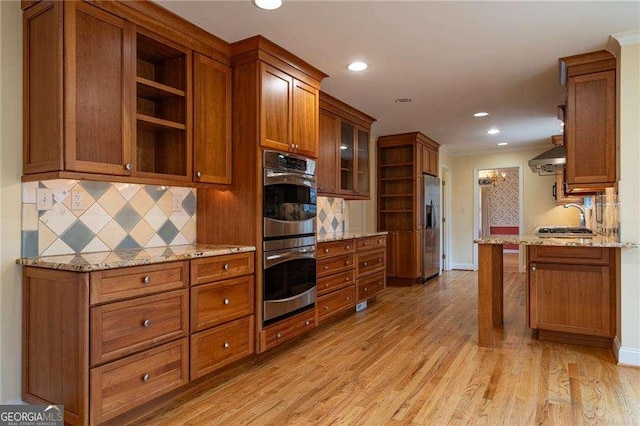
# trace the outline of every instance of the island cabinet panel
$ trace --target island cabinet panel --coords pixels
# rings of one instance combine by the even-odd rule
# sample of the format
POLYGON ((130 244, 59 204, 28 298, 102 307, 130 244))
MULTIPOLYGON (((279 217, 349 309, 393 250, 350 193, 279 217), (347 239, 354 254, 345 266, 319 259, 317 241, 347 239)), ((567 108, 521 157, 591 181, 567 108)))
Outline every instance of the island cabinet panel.
POLYGON ((611 347, 616 330, 615 312, 616 308, 615 283, 616 265, 619 260, 617 256, 617 249, 592 247, 528 246, 528 282, 527 295, 528 323, 530 327, 539 330, 539 338, 567 343, 572 343, 611 347))

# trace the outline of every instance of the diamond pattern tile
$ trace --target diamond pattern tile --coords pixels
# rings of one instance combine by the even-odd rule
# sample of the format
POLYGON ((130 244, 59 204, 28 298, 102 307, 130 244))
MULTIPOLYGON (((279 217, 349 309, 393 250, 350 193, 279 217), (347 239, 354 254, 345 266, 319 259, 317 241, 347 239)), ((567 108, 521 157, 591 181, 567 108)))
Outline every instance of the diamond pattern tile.
POLYGON ((57 239, 57 235, 52 231, 45 225, 41 224, 38 231, 38 252, 40 256, 47 249, 57 239))
POLYGON ((114 183, 113 186, 115 190, 119 192, 119 193, 127 202, 131 200, 142 188, 142 186, 138 184, 124 183, 114 183))
POLYGON ((84 212, 80 217, 80 221, 88 227, 92 232, 96 234, 112 219, 108 212, 98 203, 94 203, 91 207, 84 212))
POLYGON ((90 241, 95 237, 95 233, 90 229, 81 221, 76 221, 68 230, 64 232, 60 238, 76 253, 81 252, 90 241))
POLYGON ((189 216, 193 216, 196 212, 197 205, 196 202, 196 197, 193 192, 189 192, 189 194, 185 197, 184 197, 182 202, 182 206, 184 210, 189 216))
POLYGON ((169 219, 158 229, 157 233, 167 245, 171 243, 178 233, 179 231, 173 223, 169 219))
POLYGON ((111 249, 116 248, 119 243, 124 239, 127 234, 125 230, 115 221, 110 221, 98 234, 99 238, 111 249))
POLYGON ((111 188, 111 184, 106 182, 84 181, 79 181, 79 185, 83 187, 92 197, 94 200, 98 200, 105 192, 111 188))
POLYGON ((83 252, 96 252, 107 251, 111 249, 98 237, 95 237, 92 241, 87 244, 83 250, 83 252))
POLYGON ((327 218, 327 214, 326 214, 325 210, 322 210, 317 214, 317 218, 321 224, 325 224, 324 223, 327 218))
POLYGON ((162 210, 158 207, 154 205, 147 213, 144 217, 144 220, 156 231, 167 221, 167 217, 162 210))
POLYGON ((333 230, 333 232, 337 232, 336 231, 339 227, 340 223, 337 219, 337 218, 334 217, 331 223, 331 226, 333 230))
POLYGON ((116 248, 117 250, 128 249, 140 248, 141 246, 129 235, 127 235, 120 243, 116 248))
POLYGON ((144 247, 154 234, 153 228, 144 220, 140 220, 136 226, 130 231, 129 235, 142 247, 144 247))
POLYGON ((156 202, 156 206, 160 208, 167 217, 171 215, 173 210, 173 194, 168 191, 156 202))
POLYGON ((152 198, 154 202, 158 202, 163 195, 167 192, 167 190, 165 186, 160 186, 144 185, 144 189, 151 198, 152 198))
POLYGON ((40 218, 41 222, 46 224, 56 235, 60 236, 65 231, 77 220, 75 215, 65 206, 62 204, 55 204, 53 209, 45 212, 40 218))
POLYGON ((178 230, 182 229, 186 223, 190 220, 190 216, 189 216, 184 212, 173 212, 169 217, 170 221, 171 220, 178 230))
POLYGON ((126 204, 113 218, 125 231, 130 232, 142 218, 140 214, 129 204, 126 204))
POLYGON ((54 243, 47 248, 42 255, 46 256, 53 255, 60 255, 73 253, 73 250, 65 243, 60 239, 56 239, 54 243))
POLYGON ((110 216, 114 217, 126 203, 125 199, 118 191, 113 188, 109 188, 100 198, 98 202, 103 208, 110 216))
POLYGON ((154 200, 150 197, 146 191, 142 190, 136 193, 134 197, 131 199, 130 204, 140 215, 144 216, 154 205, 154 200))

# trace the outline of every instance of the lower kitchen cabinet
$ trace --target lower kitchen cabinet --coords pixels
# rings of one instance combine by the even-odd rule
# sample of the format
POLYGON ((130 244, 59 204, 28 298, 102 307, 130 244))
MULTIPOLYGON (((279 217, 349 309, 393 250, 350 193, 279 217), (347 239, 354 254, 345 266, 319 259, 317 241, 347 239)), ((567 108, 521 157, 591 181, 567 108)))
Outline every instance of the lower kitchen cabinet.
POLYGON ((528 246, 528 278, 527 301, 529 327, 538 330, 539 339, 607 347, 612 347, 612 340, 616 333, 615 278, 617 249, 611 248, 528 246))
POLYGON ((318 298, 316 312, 317 310, 318 323, 322 324, 324 321, 333 316, 343 312, 348 312, 353 310, 355 306, 355 285, 350 285, 347 287, 327 294, 318 298))
POLYGON ((64 404, 65 422, 76 425, 98 424, 109 421, 188 383, 254 353, 255 337, 253 252, 89 272, 73 272, 25 266, 23 272, 23 401, 34 404, 64 404))
POLYGON ((266 351, 275 347, 307 332, 315 328, 317 324, 316 319, 315 311, 311 309, 263 328, 260 332, 260 344, 266 351))

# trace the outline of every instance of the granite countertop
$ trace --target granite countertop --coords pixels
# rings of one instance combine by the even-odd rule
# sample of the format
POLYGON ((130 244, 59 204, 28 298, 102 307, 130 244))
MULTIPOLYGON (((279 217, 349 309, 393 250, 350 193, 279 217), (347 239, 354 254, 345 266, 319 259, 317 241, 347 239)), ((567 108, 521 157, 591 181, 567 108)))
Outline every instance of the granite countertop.
POLYGON ((387 235, 387 231, 383 231, 379 232, 341 232, 333 233, 317 234, 317 243, 350 239, 370 237, 374 236, 387 235))
POLYGON ((629 248, 633 248, 640 247, 640 243, 621 242, 606 236, 596 234, 591 238, 542 238, 532 235, 492 235, 485 237, 474 239, 474 243, 483 244, 517 244, 547 246, 566 246, 589 247, 629 248))
POLYGON ((252 246, 193 244, 187 245, 111 251, 77 254, 35 257, 18 259, 16 263, 21 265, 60 270, 65 270, 79 272, 85 272, 166 262, 216 256, 244 252, 256 251, 256 247, 252 246))

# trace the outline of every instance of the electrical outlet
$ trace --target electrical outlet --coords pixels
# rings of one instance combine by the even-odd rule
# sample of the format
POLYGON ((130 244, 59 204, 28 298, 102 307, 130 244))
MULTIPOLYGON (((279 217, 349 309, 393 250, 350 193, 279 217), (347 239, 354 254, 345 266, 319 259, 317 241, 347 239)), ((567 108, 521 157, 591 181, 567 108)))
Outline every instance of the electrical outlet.
POLYGON ((73 210, 83 210, 84 206, 83 205, 83 193, 79 191, 72 191, 71 204, 72 211, 73 210))
POLYGON ((172 203, 173 206, 172 209, 173 212, 180 212, 182 209, 182 197, 181 195, 173 194, 172 203))
POLYGON ((52 210, 53 206, 53 193, 52 189, 48 188, 36 188, 36 207, 38 211, 52 210))

